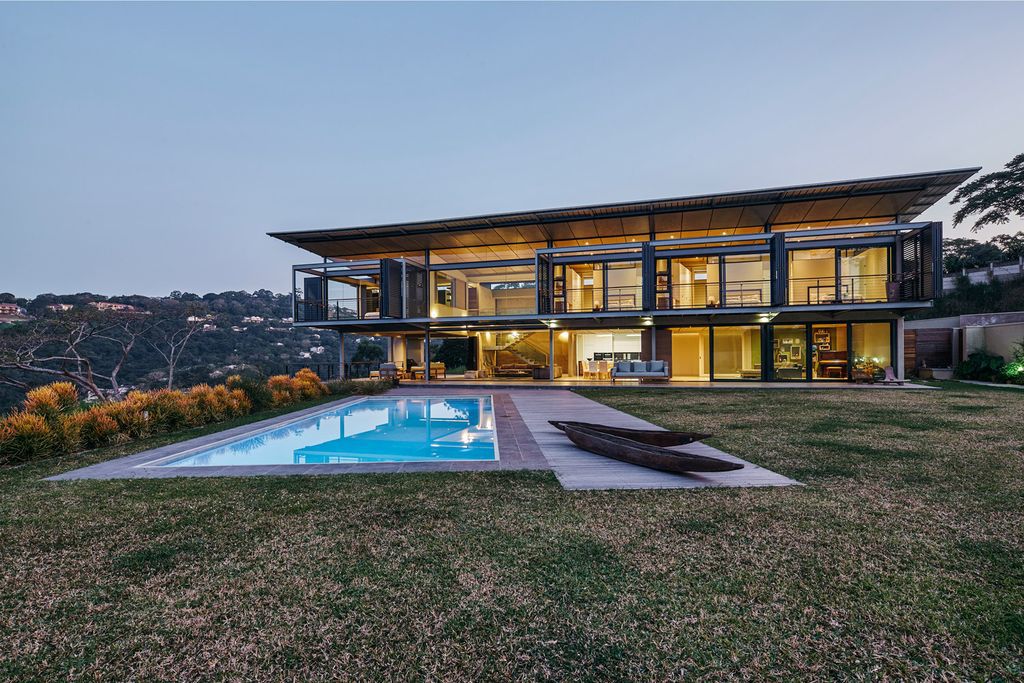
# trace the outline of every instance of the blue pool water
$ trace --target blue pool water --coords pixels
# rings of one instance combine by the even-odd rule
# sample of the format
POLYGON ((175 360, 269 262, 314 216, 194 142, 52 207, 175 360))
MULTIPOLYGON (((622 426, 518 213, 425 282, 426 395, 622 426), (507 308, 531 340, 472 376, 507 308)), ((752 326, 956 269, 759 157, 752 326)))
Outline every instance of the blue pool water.
POLYGON ((490 397, 429 398, 425 397, 371 398, 314 415, 246 437, 202 450, 159 464, 163 467, 227 466, 238 465, 312 465, 317 464, 489 460, 497 460, 493 412, 490 397))

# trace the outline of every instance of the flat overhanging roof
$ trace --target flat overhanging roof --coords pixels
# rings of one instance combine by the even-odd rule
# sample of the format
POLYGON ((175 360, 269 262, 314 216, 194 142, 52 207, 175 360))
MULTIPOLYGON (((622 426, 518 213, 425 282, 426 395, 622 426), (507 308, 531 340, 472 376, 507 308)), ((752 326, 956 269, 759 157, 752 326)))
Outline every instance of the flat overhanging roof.
POLYGON ((424 250, 469 249, 480 252, 480 259, 513 257, 514 245, 566 241, 581 246, 587 241, 628 241, 630 235, 647 236, 651 227, 647 217, 653 214, 655 231, 699 236, 734 233, 766 224, 849 224, 872 218, 898 217, 902 221, 911 221, 981 169, 980 167, 685 197, 463 217, 428 221, 267 233, 276 238, 326 258, 353 258, 374 254, 412 255, 424 250))

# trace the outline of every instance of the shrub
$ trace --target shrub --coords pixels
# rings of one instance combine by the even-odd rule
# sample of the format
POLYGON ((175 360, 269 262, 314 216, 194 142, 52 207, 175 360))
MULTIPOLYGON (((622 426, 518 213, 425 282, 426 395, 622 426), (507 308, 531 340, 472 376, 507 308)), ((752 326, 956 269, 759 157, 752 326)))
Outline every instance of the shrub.
POLYGON ((232 390, 241 390, 248 398, 252 410, 263 410, 271 407, 274 403, 274 397, 272 392, 267 383, 259 378, 242 376, 238 374, 229 376, 226 382, 226 386, 232 390))
MULTIPOLYGON (((230 412, 228 405, 224 401, 223 395, 207 384, 200 384, 191 388, 187 395, 189 403, 192 407, 198 425, 203 425, 221 421, 227 418, 230 412)), ((221 387, 226 394, 228 389, 221 387)))
POLYGON ((278 406, 290 403, 295 400, 291 378, 287 375, 276 375, 270 377, 267 382, 267 386, 271 394, 273 405, 278 406))
POLYGON ((1003 368, 1002 372, 1007 382, 1019 385, 1024 385, 1024 340, 1015 344, 1012 359, 1003 368))
POLYGON ((374 395, 382 393, 392 388, 392 384, 388 381, 374 380, 352 381, 354 380, 330 380, 325 385, 330 395, 334 396, 363 395, 374 395))
POLYGON ((176 390, 160 389, 149 394, 149 404, 148 408, 150 427, 153 432, 168 432, 182 429, 195 423, 196 417, 191 404, 187 397, 183 392, 176 390))
POLYGON ((955 372, 956 377, 962 379, 993 382, 1001 378, 1005 363, 1001 356, 995 355, 982 350, 971 353, 966 360, 957 365, 955 372))
POLYGON ((56 382, 49 385, 56 395, 60 410, 64 415, 75 411, 79 405, 79 396, 76 387, 70 382, 56 382))
POLYGON ((291 382, 293 387, 294 393, 300 399, 311 399, 323 396, 328 395, 328 390, 326 386, 320 379, 317 374, 307 368, 301 368, 295 375, 291 382))
POLYGON ((8 463, 21 462, 42 456, 51 452, 54 444, 53 434, 46 420, 39 415, 23 411, 19 411, 11 414, 0 422, 0 463, 8 463))
POLYGON ((77 424, 82 445, 87 448, 96 448, 108 445, 118 440, 119 434, 118 423, 105 411, 98 407, 69 416, 77 424))
POLYGON ((132 392, 122 401, 93 408, 90 412, 96 411, 104 413, 114 420, 117 425, 120 435, 129 439, 141 438, 150 434, 149 414, 150 400, 149 395, 144 392, 132 392))
POLYGON ((53 452, 57 454, 67 454, 76 452, 82 448, 81 424, 77 417, 79 413, 64 414, 56 421, 49 425, 53 436, 53 452))

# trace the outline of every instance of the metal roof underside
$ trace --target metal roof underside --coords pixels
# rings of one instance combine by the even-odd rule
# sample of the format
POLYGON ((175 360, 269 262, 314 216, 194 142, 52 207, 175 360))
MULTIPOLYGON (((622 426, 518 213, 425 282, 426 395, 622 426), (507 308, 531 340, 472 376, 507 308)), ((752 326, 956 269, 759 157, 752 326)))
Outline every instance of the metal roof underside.
POLYGON ((649 233, 648 215, 653 215, 657 232, 744 231, 755 226, 839 221, 852 223, 872 217, 898 216, 902 222, 911 221, 981 169, 969 168, 952 170, 698 196, 465 217, 431 221, 286 232, 267 233, 271 236, 327 258, 352 258, 363 255, 389 253, 410 255, 425 249, 440 250, 571 240, 621 238, 649 233))

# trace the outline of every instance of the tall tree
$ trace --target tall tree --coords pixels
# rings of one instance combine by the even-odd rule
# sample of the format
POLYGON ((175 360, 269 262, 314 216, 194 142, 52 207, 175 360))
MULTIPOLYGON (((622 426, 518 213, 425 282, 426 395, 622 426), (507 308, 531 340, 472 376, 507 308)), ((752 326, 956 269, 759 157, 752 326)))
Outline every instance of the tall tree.
POLYGON ((1024 255, 1024 231, 1020 231, 1012 235, 1002 234, 994 236, 990 241, 990 243, 997 246, 1003 253, 1004 257, 1011 259, 1017 259, 1024 255))
POLYGON ((188 315, 176 320, 164 319, 154 326, 151 334, 146 337, 146 341, 158 354, 164 360, 167 370, 167 388, 172 390, 176 369, 181 357, 193 336, 202 329, 203 320, 197 316, 188 315))
POLYGON ((952 204, 963 204, 954 214, 954 225, 959 225, 971 216, 978 215, 971 229, 973 233, 989 225, 1008 223, 1013 216, 1024 217, 1024 153, 1018 155, 1005 165, 1004 170, 986 174, 960 188, 951 200, 952 204))

